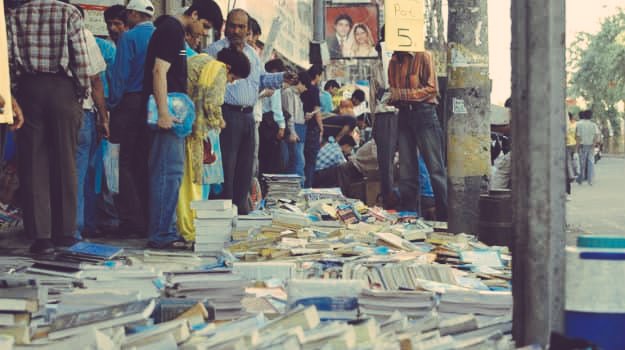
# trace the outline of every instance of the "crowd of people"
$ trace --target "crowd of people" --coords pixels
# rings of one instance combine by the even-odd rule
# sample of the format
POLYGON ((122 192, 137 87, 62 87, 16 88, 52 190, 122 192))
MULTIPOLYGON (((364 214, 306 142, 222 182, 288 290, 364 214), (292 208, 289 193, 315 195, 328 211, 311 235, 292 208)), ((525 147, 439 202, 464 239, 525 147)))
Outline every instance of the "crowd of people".
MULTIPOLYGON (((155 9, 150 0, 131 0, 126 6, 114 5, 104 12, 109 38, 96 37, 85 28, 81 8, 56 0, 31 0, 9 11, 8 22, 13 101, 18 117, 18 156, 25 232, 36 239, 30 248, 33 253, 51 253, 55 247, 69 246, 84 238, 112 232, 119 237, 147 237, 149 249, 186 249, 196 236, 190 202, 211 198, 231 199, 242 215, 258 208, 258 178, 267 173, 291 173, 301 175, 303 187, 341 187, 347 193, 349 182, 378 174, 385 208, 419 212, 422 195, 434 198, 433 218, 444 221, 447 215, 447 177, 443 157, 443 136, 436 112, 439 92, 431 53, 394 53, 388 71, 383 70, 381 60, 373 61, 369 96, 356 88, 347 99, 342 97, 340 83, 328 79, 320 91, 324 70, 316 65, 296 73, 277 58, 261 63, 258 41, 262 28, 243 8, 230 11, 224 21, 220 7, 212 0, 196 0, 178 16, 164 15, 154 20, 155 9), (118 194, 103 186, 95 191, 101 140, 119 146, 118 194), (170 110, 169 101, 172 93, 186 94, 195 104, 195 118, 191 132, 185 138, 172 131, 183 121, 170 110), (156 125, 148 124, 148 104, 155 103, 156 125), (108 215, 116 223, 103 230, 100 221, 108 215), (363 103, 368 104, 371 114, 355 115, 363 103), (202 48, 211 30, 218 40, 202 48), (399 191, 394 187, 397 162, 399 191)), ((381 56, 368 28, 344 19, 353 39, 350 56, 381 56), (373 47, 374 52, 359 51, 358 42, 373 47)))

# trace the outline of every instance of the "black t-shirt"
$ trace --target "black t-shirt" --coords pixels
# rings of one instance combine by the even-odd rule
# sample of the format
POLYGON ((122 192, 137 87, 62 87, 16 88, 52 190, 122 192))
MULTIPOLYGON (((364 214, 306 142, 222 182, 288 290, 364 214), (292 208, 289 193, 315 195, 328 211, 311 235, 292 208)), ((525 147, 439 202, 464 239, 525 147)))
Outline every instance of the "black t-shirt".
POLYGON ((153 88, 153 70, 156 58, 161 59, 170 63, 170 67, 167 73, 167 78, 168 92, 187 92, 187 62, 185 42, 185 31, 180 21, 173 17, 168 15, 163 15, 155 21, 156 29, 151 38, 148 46, 144 70, 144 79, 143 90, 146 97, 154 93, 153 88))
MULTIPOLYGON (((317 86, 311 85, 305 92, 300 95, 301 99, 303 103, 303 108, 305 113, 309 113, 313 111, 317 107, 321 107, 320 96, 320 91, 317 86)), ((317 132, 318 128, 318 125, 314 117, 307 121, 308 131, 311 132, 317 132)))

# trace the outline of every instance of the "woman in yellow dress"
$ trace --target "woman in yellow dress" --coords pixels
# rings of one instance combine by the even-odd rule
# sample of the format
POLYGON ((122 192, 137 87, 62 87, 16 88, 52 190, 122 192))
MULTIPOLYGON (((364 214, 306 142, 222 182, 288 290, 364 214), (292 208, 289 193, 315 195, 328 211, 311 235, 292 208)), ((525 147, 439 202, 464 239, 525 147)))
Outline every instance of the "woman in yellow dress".
POLYGON ((226 85, 238 79, 247 78, 250 72, 250 64, 245 54, 232 48, 226 48, 219 52, 216 59, 206 54, 199 54, 189 58, 187 62, 188 78, 188 94, 195 104, 196 116, 192 133, 186 139, 185 165, 177 209, 177 227, 182 237, 187 241, 195 241, 194 213, 190 207, 192 201, 208 199, 210 185, 223 183, 223 171, 219 146, 219 133, 225 126, 221 108, 224 100, 226 85))

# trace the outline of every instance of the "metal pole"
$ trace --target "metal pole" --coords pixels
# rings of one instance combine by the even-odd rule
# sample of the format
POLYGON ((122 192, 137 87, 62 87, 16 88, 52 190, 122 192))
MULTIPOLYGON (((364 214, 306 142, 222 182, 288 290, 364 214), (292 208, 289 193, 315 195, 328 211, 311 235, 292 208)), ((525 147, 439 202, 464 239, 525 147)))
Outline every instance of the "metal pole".
POLYGON ((324 0, 313 0, 313 24, 314 28, 313 35, 313 41, 317 42, 321 42, 325 40, 325 5, 324 0))
POLYGON ((513 334, 518 346, 533 344, 547 345, 552 331, 563 332, 564 304, 565 190, 564 186, 565 128, 565 0, 513 0, 512 5, 512 121, 512 154, 513 231, 515 236, 513 247, 513 291, 514 301, 513 334))
POLYGON ((488 33, 487 0, 448 0, 448 48, 448 81, 446 97, 447 105, 448 206, 448 216, 449 231, 456 233, 476 233, 478 229, 478 204, 483 178, 490 173, 490 124, 489 120, 490 96, 488 33))

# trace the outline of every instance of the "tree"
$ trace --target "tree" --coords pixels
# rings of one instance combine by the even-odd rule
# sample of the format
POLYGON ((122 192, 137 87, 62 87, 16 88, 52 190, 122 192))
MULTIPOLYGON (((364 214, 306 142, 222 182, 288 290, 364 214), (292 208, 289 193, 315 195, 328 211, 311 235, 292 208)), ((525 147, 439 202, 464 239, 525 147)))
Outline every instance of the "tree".
POLYGON ((605 19, 601 25, 601 29, 597 34, 579 33, 569 51, 569 95, 575 95, 583 97, 599 118, 608 119, 614 124, 619 116, 615 109, 617 103, 625 99, 625 49, 625 13, 621 8, 618 13, 605 19))

